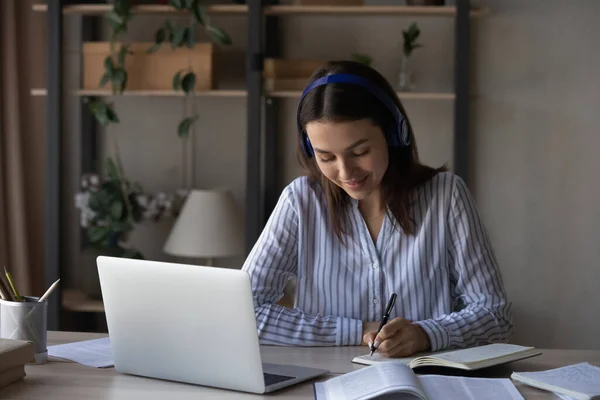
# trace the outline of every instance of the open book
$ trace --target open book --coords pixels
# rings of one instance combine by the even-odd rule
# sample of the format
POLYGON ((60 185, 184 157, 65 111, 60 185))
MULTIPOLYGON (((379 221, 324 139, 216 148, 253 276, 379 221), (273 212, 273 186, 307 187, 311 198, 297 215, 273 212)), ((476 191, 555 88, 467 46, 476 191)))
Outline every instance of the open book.
POLYGON ((436 366, 454 368, 466 370, 475 370, 518 360, 535 356, 542 354, 540 351, 532 347, 526 347, 517 345, 501 343, 450 351, 423 354, 407 358, 389 358, 383 357, 376 352, 372 356, 366 355, 356 357, 351 361, 359 364, 370 365, 382 362, 397 362, 405 364, 413 368, 425 366, 436 366))
POLYGON ((332 378, 324 382, 314 382, 315 400, 345 400, 394 399, 447 400, 482 399, 491 400, 522 400, 523 398, 510 379, 475 378, 430 375, 424 375, 418 376, 406 365, 402 363, 380 363, 332 378))
POLYGON ((554 392, 556 394, 562 394, 561 398, 571 398, 581 400, 600 399, 600 367, 593 366, 588 363, 580 363, 564 367, 538 372, 514 372, 511 376, 512 379, 534 387, 554 392))

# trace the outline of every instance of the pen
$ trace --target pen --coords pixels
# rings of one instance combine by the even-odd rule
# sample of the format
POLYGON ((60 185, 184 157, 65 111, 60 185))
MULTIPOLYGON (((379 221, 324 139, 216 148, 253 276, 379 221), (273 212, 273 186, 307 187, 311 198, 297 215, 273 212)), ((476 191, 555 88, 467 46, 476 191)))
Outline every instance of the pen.
MULTIPOLYGON (((391 311, 394 307, 397 295, 393 292, 387 304, 382 320, 375 336, 377 336, 380 332, 383 327, 388 321, 391 311)), ((370 356, 374 355, 373 354, 376 349, 373 345, 371 348, 370 356)))

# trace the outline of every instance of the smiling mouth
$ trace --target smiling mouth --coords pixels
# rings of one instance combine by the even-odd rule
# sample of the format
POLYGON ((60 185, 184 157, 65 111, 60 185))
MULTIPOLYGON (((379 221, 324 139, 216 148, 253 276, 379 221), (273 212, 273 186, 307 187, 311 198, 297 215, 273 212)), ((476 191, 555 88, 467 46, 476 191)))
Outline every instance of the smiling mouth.
POLYGON ((348 187, 354 189, 359 188, 365 183, 368 176, 367 174, 366 176, 359 180, 347 181, 346 182, 342 181, 343 184, 348 187))

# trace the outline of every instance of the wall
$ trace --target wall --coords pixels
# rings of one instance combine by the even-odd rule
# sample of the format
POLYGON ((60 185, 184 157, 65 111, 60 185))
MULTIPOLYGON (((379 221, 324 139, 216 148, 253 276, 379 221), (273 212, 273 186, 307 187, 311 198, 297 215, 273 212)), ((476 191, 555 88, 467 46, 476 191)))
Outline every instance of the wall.
MULTIPOLYGON (((600 139, 597 132, 600 89, 598 48, 600 3, 590 0, 574 3, 557 0, 485 0, 477 3, 491 7, 491 14, 473 22, 472 105, 472 189, 496 250, 514 310, 516 326, 515 342, 543 347, 600 348, 600 323, 596 316, 599 303, 596 292, 600 282, 600 248, 597 243, 600 192, 593 163, 600 139)), ((395 83, 401 48, 401 32, 414 20, 420 24, 424 47, 416 52, 413 60, 419 67, 417 81, 421 91, 451 91, 453 82, 453 20, 448 18, 358 17, 294 17, 284 18, 286 57, 347 58, 352 51, 367 52, 375 58, 374 66, 395 83)), ((110 132, 119 138, 128 174, 149 190, 176 189, 181 170, 177 159, 181 149, 174 131, 182 105, 178 99, 122 98, 116 104, 124 122, 110 132)), ((204 99, 201 103, 203 114, 198 129, 198 186, 226 185, 232 188, 243 207, 245 148, 245 99, 204 99)), ((414 125, 422 158, 429 165, 452 164, 451 156, 453 104, 448 101, 411 101, 404 103, 414 125)), ((294 115, 297 99, 281 100, 280 142, 281 188, 298 174, 294 150, 294 115)), ((165 258, 160 249, 170 226, 166 222, 156 229, 149 226, 137 231, 133 240, 151 258, 165 258)), ((244 48, 245 17, 219 17, 218 24, 232 33, 236 45, 229 55, 234 58, 244 48)), ((133 36, 144 38, 153 31, 152 21, 133 27, 133 36)), ((221 84, 236 86, 233 73, 221 84)), ((77 62, 74 57, 68 64, 76 70, 77 62)))

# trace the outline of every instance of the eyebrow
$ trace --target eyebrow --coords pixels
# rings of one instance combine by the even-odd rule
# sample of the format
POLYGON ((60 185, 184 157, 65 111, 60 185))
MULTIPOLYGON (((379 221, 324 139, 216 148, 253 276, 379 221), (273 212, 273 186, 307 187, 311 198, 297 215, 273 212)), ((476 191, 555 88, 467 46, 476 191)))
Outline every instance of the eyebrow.
MULTIPOLYGON (((351 145, 346 148, 345 151, 348 151, 368 141, 370 139, 364 138, 357 141, 351 145)), ((315 151, 324 154, 328 154, 331 152, 317 148, 314 148, 315 151)))

